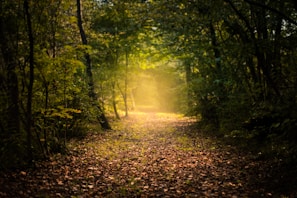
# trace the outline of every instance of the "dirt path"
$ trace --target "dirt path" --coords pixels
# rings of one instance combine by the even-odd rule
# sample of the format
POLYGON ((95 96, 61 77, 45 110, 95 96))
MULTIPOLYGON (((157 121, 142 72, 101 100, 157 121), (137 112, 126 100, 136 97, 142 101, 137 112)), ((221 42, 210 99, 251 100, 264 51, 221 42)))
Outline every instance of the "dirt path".
POLYGON ((258 175, 255 181, 253 168, 260 166, 243 155, 239 154, 230 148, 222 148, 211 140, 201 136, 191 126, 195 120, 188 118, 184 118, 176 114, 146 113, 131 113, 130 117, 114 124, 114 130, 103 134, 94 134, 79 142, 72 142, 70 149, 70 155, 66 156, 58 155, 49 162, 39 164, 36 171, 20 171, 4 175, 0 182, 0 197, 234 197, 249 197, 254 196, 261 197, 271 197, 271 193, 264 190, 261 186, 257 186, 257 180, 264 176, 258 175), (188 134, 195 134, 195 138, 190 138, 188 134))

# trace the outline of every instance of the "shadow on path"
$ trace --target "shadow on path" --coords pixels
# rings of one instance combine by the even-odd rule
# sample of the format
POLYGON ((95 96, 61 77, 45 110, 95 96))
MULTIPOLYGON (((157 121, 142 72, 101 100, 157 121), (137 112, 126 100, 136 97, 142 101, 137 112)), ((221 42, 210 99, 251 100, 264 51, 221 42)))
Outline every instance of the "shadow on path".
POLYGON ((56 155, 48 162, 43 162, 38 165, 36 170, 25 170, 2 174, 0 181, 0 197, 234 197, 271 197, 280 195, 268 190, 261 180, 267 176, 264 168, 249 155, 240 153, 231 146, 224 146, 215 140, 204 135, 194 127, 195 119, 190 118, 175 114, 161 113, 152 112, 148 113, 134 112, 128 117, 119 122, 112 123, 114 130, 106 133, 93 133, 83 140, 69 143, 70 154, 66 156, 56 155))

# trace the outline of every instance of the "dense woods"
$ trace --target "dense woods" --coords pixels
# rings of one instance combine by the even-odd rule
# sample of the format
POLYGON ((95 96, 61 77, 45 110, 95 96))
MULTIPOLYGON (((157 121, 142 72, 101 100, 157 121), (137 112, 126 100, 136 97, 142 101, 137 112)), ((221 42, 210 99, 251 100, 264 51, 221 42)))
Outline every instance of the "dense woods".
POLYGON ((104 130, 111 129, 110 119, 119 119, 135 109, 180 112, 190 116, 195 116, 201 120, 199 126, 209 133, 223 137, 235 139, 246 145, 256 142, 274 154, 288 155, 288 160, 296 161, 297 121, 297 69, 296 64, 297 32, 297 3, 292 0, 257 1, 253 0, 227 0, 153 1, 87 0, 83 1, 57 0, 53 1, 19 0, 15 1, 1 0, 0 8, 0 169, 32 165, 34 161, 47 158, 54 153, 67 153, 67 140, 76 137, 82 137, 96 124, 104 130))

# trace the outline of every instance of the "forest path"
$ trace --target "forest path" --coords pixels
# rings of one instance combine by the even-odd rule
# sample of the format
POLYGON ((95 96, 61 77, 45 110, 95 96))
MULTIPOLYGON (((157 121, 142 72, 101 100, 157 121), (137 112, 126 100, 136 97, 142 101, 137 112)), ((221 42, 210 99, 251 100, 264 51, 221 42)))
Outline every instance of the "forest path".
POLYGON ((258 186, 255 177, 259 179, 265 176, 257 175, 251 178, 255 173, 254 167, 260 168, 258 164, 240 154, 230 147, 226 146, 221 146, 211 139, 202 135, 192 126, 196 120, 175 114, 157 113, 146 113, 132 112, 129 117, 113 124, 114 130, 103 133, 94 133, 83 140, 72 142, 70 146, 70 154, 66 156, 60 155, 55 156, 51 161, 40 163, 35 171, 19 171, 0 179, 0 197, 232 197, 271 196, 265 190, 258 186), (188 134, 194 134, 191 138, 188 134))

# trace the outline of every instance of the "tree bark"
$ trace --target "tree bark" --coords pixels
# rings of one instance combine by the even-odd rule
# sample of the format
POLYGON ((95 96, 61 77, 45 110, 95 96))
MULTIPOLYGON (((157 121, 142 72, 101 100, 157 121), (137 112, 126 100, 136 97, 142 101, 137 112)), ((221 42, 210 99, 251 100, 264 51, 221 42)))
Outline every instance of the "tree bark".
POLYGON ((216 69, 216 80, 218 80, 217 86, 217 90, 219 98, 221 101, 225 100, 226 96, 227 95, 225 91, 224 86, 223 80, 224 76, 222 72, 221 56, 221 52, 220 52, 216 34, 215 29, 212 23, 210 23, 209 26, 211 42, 214 54, 216 69))
POLYGON ((125 116, 128 117, 128 109, 127 96, 128 80, 128 74, 129 56, 127 48, 126 50, 125 54, 126 52, 125 58, 126 56, 125 74, 125 82, 124 93, 123 97, 124 96, 125 112, 125 116))
POLYGON ((259 44, 263 43, 267 45, 271 43, 269 43, 268 34, 268 27, 266 15, 266 10, 263 8, 253 8, 252 11, 253 11, 256 24, 257 37, 257 41, 255 43, 255 53, 259 70, 260 73, 260 69, 261 70, 263 74, 263 80, 265 84, 263 85, 266 90, 265 93, 265 100, 267 99, 271 99, 273 92, 277 97, 281 96, 276 82, 274 80, 272 74, 272 60, 274 59, 273 54, 273 49, 268 49, 259 44))
POLYGON ((112 81, 111 85, 112 87, 112 102, 115 115, 116 119, 120 120, 120 116, 117 110, 116 94, 115 91, 115 83, 116 85, 115 81, 112 81))
MULTIPOLYGON (((94 90, 94 83, 93 79, 92 70, 91 58, 88 52, 85 52, 84 57, 85 55, 86 65, 86 71, 88 79, 88 85, 89 91, 88 89, 88 94, 91 99, 93 104, 91 105, 97 106, 95 107, 99 110, 99 114, 97 117, 102 128, 105 129, 111 129, 111 127, 102 109, 98 103, 98 98, 94 90)), ((77 0, 77 22, 80 33, 81 38, 83 46, 84 45, 88 45, 87 37, 86 36, 83 26, 81 12, 81 1, 79 0, 77 0)))
POLYGON ((191 87, 192 87, 191 83, 192 85, 192 73, 191 62, 189 62, 193 60, 190 59, 186 59, 184 62, 185 71, 186 75, 187 92, 187 108, 190 109, 192 108, 193 104, 193 99, 192 99, 193 97, 191 87))
POLYGON ((29 82, 27 100, 27 108, 26 106, 27 112, 27 124, 26 128, 27 136, 27 151, 28 163, 31 165, 33 161, 32 142, 32 131, 31 133, 32 125, 32 101, 33 93, 34 73, 34 41, 32 29, 32 25, 31 16, 29 10, 29 4, 28 0, 24 0, 24 8, 26 19, 27 26, 28 30, 29 48, 29 82))
MULTIPOLYGON (((297 22, 292 18, 288 16, 284 13, 279 10, 276 9, 268 6, 261 2, 249 0, 243 0, 246 2, 251 5, 256 6, 260 8, 263 8, 264 10, 268 10, 280 16, 285 20, 286 20, 291 23, 297 26, 297 22)), ((294 1, 294 5, 295 9, 297 9, 297 5, 296 1, 294 1)))

